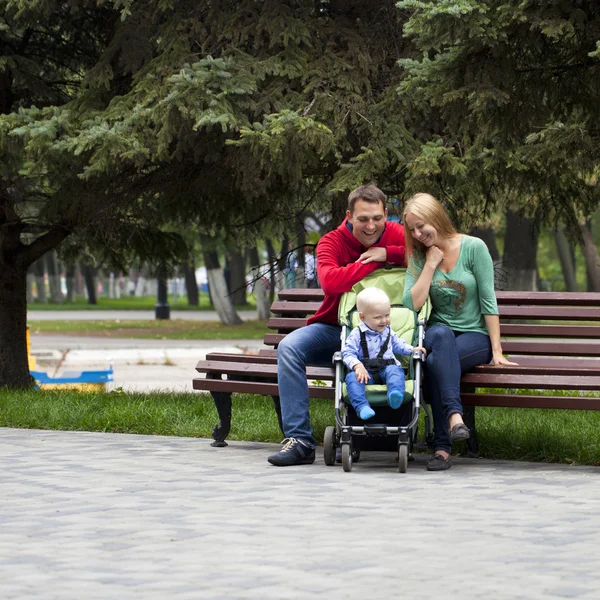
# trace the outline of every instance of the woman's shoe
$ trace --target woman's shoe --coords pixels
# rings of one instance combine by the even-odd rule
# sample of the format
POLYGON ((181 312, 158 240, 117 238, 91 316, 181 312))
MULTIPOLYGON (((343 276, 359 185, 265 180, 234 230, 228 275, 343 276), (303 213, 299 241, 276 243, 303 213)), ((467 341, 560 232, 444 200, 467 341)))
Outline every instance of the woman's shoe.
POLYGON ((470 432, 464 423, 459 423, 452 427, 449 435, 451 443, 452 442, 469 439, 470 437, 470 432))
POLYGON ((449 457, 445 459, 440 453, 435 453, 432 458, 428 460, 427 467, 427 471, 440 471, 449 469, 452 465, 449 457))

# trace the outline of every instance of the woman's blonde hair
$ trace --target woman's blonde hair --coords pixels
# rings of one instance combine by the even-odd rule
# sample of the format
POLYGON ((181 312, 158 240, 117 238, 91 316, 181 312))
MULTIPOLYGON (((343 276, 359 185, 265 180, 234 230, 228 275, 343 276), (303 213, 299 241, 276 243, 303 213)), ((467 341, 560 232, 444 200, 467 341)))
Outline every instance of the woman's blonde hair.
POLYGON ((421 242, 413 238, 412 233, 406 225, 406 214, 411 213, 428 225, 433 226, 440 236, 444 238, 449 238, 457 234, 457 232, 441 203, 433 196, 427 193, 417 193, 410 198, 404 206, 403 217, 403 221, 405 229, 406 245, 407 251, 410 256, 415 251, 424 257, 426 250, 426 246, 421 242))
POLYGON ((413 238, 412 233, 406 225, 406 214, 411 213, 428 225, 433 226, 441 237, 445 238, 449 238, 456 234, 457 232, 441 203, 433 196, 427 193, 417 193, 410 198, 405 204, 403 214, 403 219, 405 235, 406 251, 408 262, 408 271, 417 279, 422 270, 425 262, 426 252, 426 246, 421 242, 413 238))

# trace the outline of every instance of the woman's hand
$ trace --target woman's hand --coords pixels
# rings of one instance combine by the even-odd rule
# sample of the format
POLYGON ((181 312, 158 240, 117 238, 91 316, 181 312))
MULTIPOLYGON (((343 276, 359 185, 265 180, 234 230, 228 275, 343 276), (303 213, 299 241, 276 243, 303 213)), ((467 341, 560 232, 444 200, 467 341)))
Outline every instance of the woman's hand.
POLYGON ((444 260, 444 255, 442 251, 438 246, 432 245, 427 249, 426 254, 426 262, 435 268, 444 260))
POLYGON ((491 364, 496 365, 518 366, 518 363, 512 362, 505 358, 503 354, 501 353, 493 353, 491 364))

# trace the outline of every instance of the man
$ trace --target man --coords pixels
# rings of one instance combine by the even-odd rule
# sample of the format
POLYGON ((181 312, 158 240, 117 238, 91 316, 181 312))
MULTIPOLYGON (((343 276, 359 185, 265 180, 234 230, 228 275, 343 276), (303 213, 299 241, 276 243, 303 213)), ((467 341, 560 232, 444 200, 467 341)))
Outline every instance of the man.
POLYGON ((306 287, 309 289, 314 289, 318 288, 316 268, 316 261, 312 246, 307 245, 305 248, 304 263, 305 261, 305 275, 306 287))
POLYGON ((317 245, 317 271, 320 284, 325 294, 323 302, 316 314, 308 319, 308 325, 287 335, 278 348, 278 380, 284 433, 286 437, 281 451, 267 458, 270 463, 279 466, 310 464, 314 462, 316 444, 310 424, 308 387, 306 379, 306 365, 330 365, 334 352, 341 348, 341 328, 338 324, 338 309, 341 296, 367 275, 389 263, 400 266, 405 264, 405 239, 403 227, 399 223, 387 222, 386 195, 374 185, 360 186, 349 194, 346 218, 338 228, 324 236, 317 245))

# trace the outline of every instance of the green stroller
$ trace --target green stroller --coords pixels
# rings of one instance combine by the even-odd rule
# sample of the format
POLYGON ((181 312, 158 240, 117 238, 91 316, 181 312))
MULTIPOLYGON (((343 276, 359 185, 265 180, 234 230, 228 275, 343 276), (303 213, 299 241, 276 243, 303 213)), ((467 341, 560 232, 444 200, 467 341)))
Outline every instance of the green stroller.
MULTIPOLYGON (((388 405, 386 385, 366 385, 366 398, 376 414, 368 423, 361 420, 348 401, 345 380, 346 369, 340 351, 333 356, 335 368, 335 415, 336 425, 327 427, 324 436, 324 460, 327 465, 334 465, 341 451, 341 460, 344 471, 349 472, 360 456, 361 438, 379 438, 388 437, 388 441, 397 441, 399 472, 406 472, 409 457, 417 437, 417 427, 422 398, 422 377, 424 356, 418 350, 411 356, 398 357, 405 371, 406 385, 404 400, 399 409, 393 410, 388 405)), ((368 287, 377 287, 386 292, 391 302, 391 327, 399 337, 414 346, 423 346, 425 324, 431 309, 429 298, 418 314, 401 304, 406 270, 399 268, 379 269, 359 282, 341 298, 338 316, 342 331, 342 345, 352 329, 358 325, 359 319, 356 303, 356 294, 368 287)), ((428 441, 432 436, 432 422, 429 406, 423 405, 425 412, 425 423, 428 441)))

